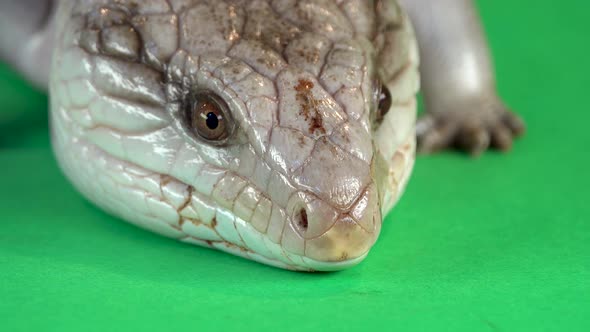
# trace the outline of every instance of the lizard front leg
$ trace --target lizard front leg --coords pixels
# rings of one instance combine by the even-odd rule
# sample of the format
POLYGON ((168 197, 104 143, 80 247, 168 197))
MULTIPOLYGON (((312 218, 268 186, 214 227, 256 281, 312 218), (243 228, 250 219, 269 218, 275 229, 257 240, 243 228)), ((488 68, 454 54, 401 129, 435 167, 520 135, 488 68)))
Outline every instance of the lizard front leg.
POLYGON ((0 4, 0 60, 7 62, 26 77, 29 81, 46 91, 51 62, 51 56, 53 49, 54 15, 58 0, 43 1, 33 0, 2 0, 0 4))
POLYGON ((424 99, 427 113, 419 121, 417 128, 419 150, 425 154, 451 147, 456 147, 477 155, 491 147, 503 150, 510 150, 514 138, 522 134, 525 129, 523 121, 516 115, 509 111, 497 94, 495 76, 488 46, 479 16, 472 0, 400 0, 401 4, 409 14, 414 24, 419 42, 421 61, 421 77, 424 99))

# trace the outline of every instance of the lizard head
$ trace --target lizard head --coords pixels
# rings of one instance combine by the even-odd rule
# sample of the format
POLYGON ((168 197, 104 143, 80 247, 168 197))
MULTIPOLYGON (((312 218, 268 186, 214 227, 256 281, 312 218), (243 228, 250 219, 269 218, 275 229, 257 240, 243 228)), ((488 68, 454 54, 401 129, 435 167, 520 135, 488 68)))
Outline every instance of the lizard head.
MULTIPOLYGON (((160 9, 105 1, 100 5, 82 3, 63 9, 61 15, 69 15, 58 31, 60 39, 55 55, 51 86, 54 147, 61 165, 78 189, 97 204, 128 221, 181 240, 226 251, 272 265, 294 269, 335 270, 355 265, 365 257, 380 233, 382 214, 390 208, 403 184, 392 185, 392 168, 400 143, 380 129, 394 124, 390 95, 379 70, 379 53, 372 41, 335 15, 327 21, 340 29, 327 29, 296 17, 287 19, 289 8, 261 0, 243 7, 224 2, 193 1, 192 6, 160 9)), ((407 145, 407 160, 412 158, 412 144, 407 145)), ((403 160, 398 168, 407 168, 411 161, 403 160)), ((337 8, 328 8, 328 12, 344 14, 337 8)))

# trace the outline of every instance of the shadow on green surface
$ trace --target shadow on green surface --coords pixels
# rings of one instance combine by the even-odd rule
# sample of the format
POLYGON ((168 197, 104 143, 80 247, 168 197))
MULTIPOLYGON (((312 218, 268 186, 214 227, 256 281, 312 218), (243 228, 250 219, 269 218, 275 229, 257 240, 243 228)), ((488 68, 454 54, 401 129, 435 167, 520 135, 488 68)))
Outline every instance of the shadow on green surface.
POLYGON ((0 100, 2 103, 0 110, 0 149, 7 149, 37 147, 43 147, 47 146, 48 126, 48 97, 42 92, 32 88, 29 84, 25 82, 13 71, 7 66, 0 63, 0 100))
POLYGON ((22 114, 14 114, 8 117, 8 120, 3 116, 0 122, 0 149, 14 148, 28 145, 32 142, 38 140, 40 135, 46 136, 48 132, 48 114, 46 107, 38 109, 34 113, 28 110, 22 110, 22 114))
MULTIPOLYGON (((349 278, 335 285, 331 284, 336 277, 346 275, 359 275, 360 271, 346 271, 338 273, 297 273, 267 266, 218 251, 183 243, 146 231, 108 214, 82 198, 79 194, 67 186, 62 178, 54 177, 48 182, 36 175, 31 175, 31 181, 61 188, 59 201, 53 201, 48 193, 31 193, 29 198, 33 201, 40 202, 34 211, 29 211, 27 225, 13 225, 21 233, 20 237, 0 237, 0 251, 13 255, 23 261, 45 262, 50 265, 62 268, 69 273, 77 273, 115 280, 132 280, 137 284, 156 284, 163 289, 170 288, 202 289, 221 297, 239 294, 261 300, 267 298, 283 297, 319 298, 343 294, 355 288, 361 279, 349 278), (288 285, 291 281, 298 284, 294 289, 288 285), (322 289, 321 284, 331 285, 322 289), (247 275, 240 276, 244 271, 248 271, 247 275), (270 292, 259 292, 265 288, 270 292), (25 237, 28 241, 22 241, 21 237, 25 237), (306 284, 310 287, 300 287, 306 284)), ((12 225, 4 225, 4 231, 8 230, 12 225)))

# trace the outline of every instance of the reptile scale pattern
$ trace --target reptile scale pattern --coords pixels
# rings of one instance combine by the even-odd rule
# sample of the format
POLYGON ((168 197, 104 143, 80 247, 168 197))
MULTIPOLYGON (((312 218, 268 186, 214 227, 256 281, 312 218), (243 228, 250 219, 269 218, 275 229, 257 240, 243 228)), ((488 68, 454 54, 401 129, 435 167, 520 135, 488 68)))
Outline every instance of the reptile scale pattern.
POLYGON ((379 236, 382 218, 396 203, 408 182, 415 156, 416 93, 418 89, 418 52, 409 20, 394 1, 328 0, 300 1, 212 1, 202 0, 134 1, 84 0, 61 3, 58 14, 58 39, 51 76, 50 89, 53 145, 63 171, 86 197, 109 212, 139 226, 182 241, 210 247, 281 268, 310 271, 340 270, 360 263, 379 236), (183 116, 187 97, 197 90, 211 91, 225 100, 238 127, 229 143, 219 147, 200 140, 188 131, 183 116), (387 85, 393 97, 392 107, 380 124, 373 122, 380 82, 387 85), (303 226, 296 221, 301 209, 308 211, 309 223, 303 226))

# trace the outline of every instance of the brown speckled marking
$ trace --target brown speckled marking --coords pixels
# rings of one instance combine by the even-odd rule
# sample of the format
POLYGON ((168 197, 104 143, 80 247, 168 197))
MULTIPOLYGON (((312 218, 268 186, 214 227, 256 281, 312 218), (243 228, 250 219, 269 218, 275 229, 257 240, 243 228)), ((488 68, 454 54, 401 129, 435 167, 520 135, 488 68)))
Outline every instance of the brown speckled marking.
POLYGON ((341 261, 344 261, 348 259, 349 258, 349 254, 346 252, 342 252, 342 254, 340 258, 341 261))
POLYGON ((300 104, 300 115, 304 117, 309 123, 309 132, 314 135, 318 132, 321 134, 326 134, 326 130, 323 124, 323 118, 318 108, 321 101, 314 98, 312 91, 310 90, 314 88, 314 83, 308 80, 301 79, 295 87, 297 93, 296 97, 300 104))

